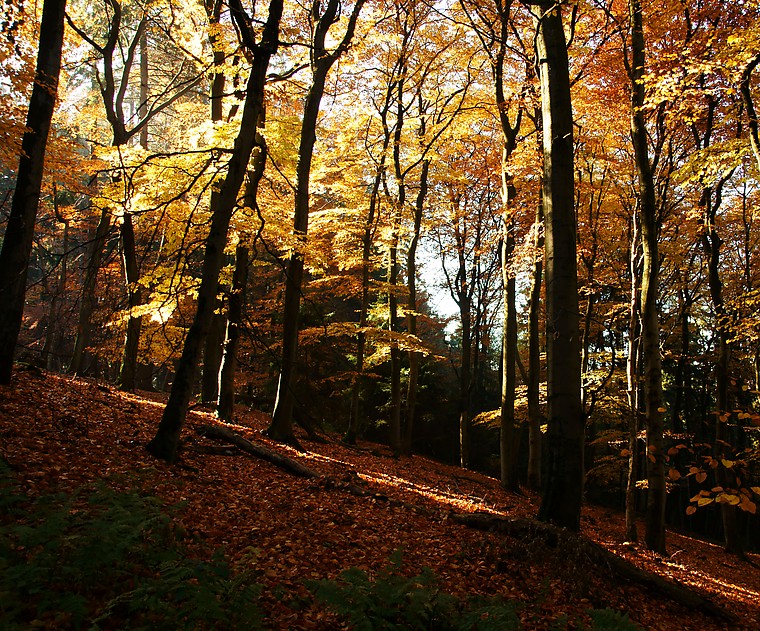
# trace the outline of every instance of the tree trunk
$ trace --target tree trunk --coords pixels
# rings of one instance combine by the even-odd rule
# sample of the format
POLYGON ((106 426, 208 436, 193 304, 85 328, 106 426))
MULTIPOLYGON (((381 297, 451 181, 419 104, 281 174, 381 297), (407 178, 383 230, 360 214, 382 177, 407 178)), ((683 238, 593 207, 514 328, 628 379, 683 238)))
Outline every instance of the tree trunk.
POLYGON ((92 317, 96 304, 96 297, 95 293, 97 277, 100 267, 108 234, 111 228, 111 210, 105 207, 101 210, 101 215, 94 234, 87 259, 87 265, 83 282, 76 334, 72 358, 68 368, 68 372, 75 375, 82 375, 85 371, 84 359, 86 349, 89 343, 92 329, 92 317))
POLYGON ((636 517, 636 508, 637 484, 639 473, 638 460, 639 456, 638 441, 640 410, 639 384, 640 370, 640 315, 641 307, 640 286, 641 268, 639 219, 634 215, 631 220, 632 226, 630 241, 630 265, 631 285, 629 311, 629 346, 627 362, 627 391, 630 414, 628 425, 628 467, 626 487, 626 540, 633 542, 638 540, 636 517))
POLYGON ((59 270, 56 290, 51 302, 47 325, 45 342, 42 355, 42 360, 47 370, 52 371, 59 369, 60 365, 61 348, 63 339, 62 322, 61 323, 62 310, 61 306, 66 288, 68 273, 67 253, 69 241, 69 220, 57 214, 57 220, 64 224, 62 238, 62 251, 59 261, 59 270))
POLYGON ((34 86, 30 100, 26 123, 27 129, 23 135, 21 153, 11 208, 0 254, 0 384, 10 384, 14 354, 22 322, 26 290, 26 283, 42 183, 47 142, 56 100, 61 61, 64 28, 65 0, 44 0, 34 86))
POLYGON ((567 50, 560 8, 550 2, 543 1, 533 8, 538 26, 536 43, 540 68, 544 161, 543 201, 545 217, 546 315, 548 432, 548 474, 538 518, 575 531, 579 530, 584 478, 583 458, 585 421, 580 398, 581 383, 576 250, 576 219, 574 205, 573 123, 567 50))
MULTIPOLYGON (((329 54, 325 47, 325 41, 329 29, 339 14, 340 0, 328 0, 322 12, 319 1, 312 5, 313 38, 311 55, 312 71, 312 82, 305 99, 296 172, 296 183, 293 230, 297 238, 305 242, 307 236, 310 206, 309 192, 311 167, 316 136, 317 118, 328 72, 349 44, 364 0, 357 0, 342 40, 336 49, 329 54)), ((275 440, 295 443, 292 429, 295 379, 297 364, 299 313, 304 272, 304 253, 294 249, 287 264, 285 293, 283 311, 283 338, 280 374, 272 421, 266 433, 275 440)))
POLYGON ((123 261, 128 300, 128 310, 127 325, 119 378, 119 387, 126 391, 134 391, 136 386, 137 362, 141 324, 141 317, 132 312, 141 304, 141 291, 139 283, 139 273, 136 252, 135 237, 131 214, 125 211, 120 229, 123 261))
POLYGON ((460 467, 465 468, 470 468, 470 432, 471 426, 470 394, 472 341, 470 316, 471 306, 470 298, 465 286, 465 291, 460 293, 459 305, 462 330, 461 353, 461 363, 459 383, 459 431, 460 467))
POLYGON ((232 286, 228 302, 228 316, 224 346, 224 353, 219 374, 217 417, 230 422, 233 418, 234 398, 234 379, 236 370, 240 331, 242 325, 243 311, 248 273, 248 248, 244 245, 237 245, 235 256, 236 260, 233 275, 232 286))
MULTIPOLYGON (((201 380, 201 401, 206 404, 212 404, 217 402, 219 395, 219 376, 225 340, 225 319, 222 313, 223 301, 218 294, 212 317, 210 327, 203 347, 203 360, 201 380)), ((220 288, 220 294, 225 293, 226 288, 220 288)))
MULTIPOLYGON (((222 305, 219 299, 213 315, 210 329, 204 345, 201 385, 201 400, 205 403, 217 402, 219 395, 220 368, 222 361, 225 336, 225 326, 223 317, 220 312, 222 305)), ((208 36, 213 49, 214 72, 211 84, 210 98, 211 112, 211 122, 216 123, 223 121, 223 113, 225 82, 225 76, 222 68, 225 58, 224 51, 216 49, 219 45, 217 32, 213 29, 208 36)), ((219 21, 222 4, 220 0, 213 0, 205 3, 209 24, 217 28, 219 21)), ((210 211, 212 215, 216 212, 219 201, 219 195, 212 193, 210 200, 210 211)), ((262 156, 266 153, 262 150, 257 154, 262 156)), ((263 146, 258 142, 259 147, 263 146)))
MULTIPOLYGON (((411 240, 407 255, 407 285, 408 291, 407 334, 417 336, 417 322, 416 255, 420 234, 424 203, 428 187, 428 176, 430 161, 426 158, 422 163, 419 184, 419 189, 415 205, 414 226, 411 240)), ((411 455, 417 399, 417 388, 421 353, 411 350, 408 354, 409 362, 409 373, 407 389, 405 425, 403 431, 401 447, 401 454, 407 456, 411 455)), ((424 124, 419 135, 424 136, 424 124)))
MULTIPOLYGON (((714 456, 719 460, 731 459, 733 455, 728 450, 728 437, 726 432, 727 416, 731 412, 728 399, 730 347, 730 324, 723 297, 723 285, 720 275, 720 250, 723 242, 716 229, 716 215, 721 202, 721 190, 724 180, 716 185, 716 191, 705 189, 700 200, 704 215, 704 227, 702 237, 702 245, 707 259, 708 269, 708 283, 713 309, 715 314, 718 343, 718 355, 714 371, 715 376, 716 400, 714 456)), ((744 552, 737 521, 736 507, 725 503, 721 503, 721 514, 723 523, 725 551, 743 557, 744 552)), ((736 481, 731 479, 734 474, 721 465, 715 471, 717 485, 726 488, 737 488, 736 481)))
POLYGON ((543 209, 542 202, 537 203, 534 242, 535 253, 531 281, 529 309, 529 358, 527 391, 529 426, 529 447, 527 481, 528 487, 534 490, 539 490, 541 486, 541 426, 543 418, 541 413, 539 392, 541 371, 540 354, 540 338, 539 329, 542 277, 543 273, 543 249, 544 245, 543 230, 543 209))
POLYGON ((230 220, 237 203, 237 195, 242 184, 250 157, 256 144, 257 127, 263 119, 264 107, 264 87, 270 58, 278 49, 279 27, 283 9, 283 0, 271 0, 267 19, 260 42, 256 45, 240 0, 233 0, 230 4, 234 20, 243 34, 246 44, 253 56, 252 68, 248 81, 240 129, 227 168, 227 173, 219 192, 220 197, 218 211, 212 215, 209 235, 207 239, 195 317, 186 337, 182 355, 178 363, 174 381, 157 433, 148 445, 148 450, 157 457, 170 461, 176 460, 180 434, 186 417, 202 346, 209 328, 216 301, 219 275, 222 265, 230 220))
POLYGON ((643 353, 647 450, 647 476, 648 480, 646 533, 645 538, 648 548, 661 554, 665 554, 665 510, 666 498, 665 475, 665 454, 663 448, 664 423, 663 419, 661 363, 659 341, 659 319, 657 303, 659 271, 658 232, 654 183, 650 162, 646 126, 643 111, 645 97, 643 80, 645 69, 645 47, 642 10, 640 0, 630 0, 630 25, 631 47, 630 77, 631 83, 631 130, 637 175, 639 182, 639 207, 642 238, 643 268, 641 288, 642 349, 643 353))
POLYGON ((345 443, 354 444, 360 431, 360 400, 366 341, 366 335, 363 329, 366 327, 369 307, 370 273, 370 261, 372 246, 372 239, 376 218, 376 210, 378 194, 385 163, 385 151, 389 143, 389 138, 386 134, 381 161, 373 183, 367 218, 362 239, 362 293, 358 326, 355 372, 352 383, 348 426, 344 437, 345 443))
MULTIPOLYGON (((500 452, 500 480, 502 487, 515 491, 519 488, 517 476, 517 445, 518 437, 515 425, 515 404, 517 336, 516 291, 516 279, 511 265, 515 247, 515 221, 508 203, 514 195, 511 191, 505 194, 504 205, 505 223, 502 250, 502 276, 504 296, 503 361, 501 401, 500 452)), ((506 165, 503 165, 503 173, 506 178, 506 165)), ((505 183, 505 188, 514 188, 505 183)))

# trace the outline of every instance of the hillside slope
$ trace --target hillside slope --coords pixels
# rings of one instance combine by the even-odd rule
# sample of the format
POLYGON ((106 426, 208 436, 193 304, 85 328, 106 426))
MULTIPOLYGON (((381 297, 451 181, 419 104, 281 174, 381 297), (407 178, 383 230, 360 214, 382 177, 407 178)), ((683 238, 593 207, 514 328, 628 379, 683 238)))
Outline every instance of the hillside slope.
MULTIPOLYGON (((323 608, 314 604, 303 579, 333 578, 346 568, 357 567, 373 573, 385 566, 394 550, 403 549, 404 570, 414 574, 429 566, 439 578, 444 589, 454 595, 499 594, 524 604, 519 613, 525 629, 549 629, 560 618, 581 619, 589 608, 610 608, 623 611, 646 629, 723 629, 725 625, 712 617, 674 603, 649 590, 629 584, 572 549, 549 549, 540 541, 517 540, 503 534, 482 532, 454 523, 450 514, 481 512, 513 518, 530 518, 537 510, 537 497, 507 494, 494 479, 419 457, 394 460, 382 446, 364 444, 352 449, 332 439, 323 444, 302 440, 308 451, 301 453, 267 440, 259 433, 269 422, 265 414, 240 409, 232 430, 320 472, 315 479, 296 477, 271 464, 198 436, 195 430, 200 425, 217 423, 209 411, 193 410, 188 420, 181 464, 170 466, 151 457, 144 448, 161 417, 162 395, 128 395, 91 380, 71 378, 35 371, 19 371, 11 388, 0 386, 0 456, 8 462, 29 495, 72 489, 105 477, 117 486, 133 486, 184 506, 178 516, 186 530, 213 548, 223 545, 233 560, 254 547, 263 589, 262 602, 269 629, 333 629, 337 623, 323 608), (365 489, 367 496, 350 493, 348 487, 365 489)), ((717 546, 669 532, 669 558, 659 558, 637 546, 623 545, 623 515, 589 506, 583 516, 583 534, 644 568, 688 585, 739 616, 740 622, 730 628, 760 629, 760 559, 753 555, 754 567, 727 556, 717 546)))

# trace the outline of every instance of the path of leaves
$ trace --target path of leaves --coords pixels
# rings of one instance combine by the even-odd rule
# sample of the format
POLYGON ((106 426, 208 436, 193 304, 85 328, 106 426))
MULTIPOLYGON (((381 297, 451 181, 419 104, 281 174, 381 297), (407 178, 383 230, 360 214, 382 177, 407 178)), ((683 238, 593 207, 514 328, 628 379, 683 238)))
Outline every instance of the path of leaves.
MULTIPOLYGON (((186 505, 180 516, 185 528, 210 547, 224 546, 233 561, 254 548, 264 590, 263 603, 271 629, 338 629, 335 619, 312 602, 303 579, 332 578, 351 565, 373 573, 385 565, 391 552, 403 547, 405 570, 415 574, 427 565, 441 578, 442 588, 453 594, 497 594, 526 603, 520 614, 526 629, 547 629, 564 616, 571 621, 582 617, 587 609, 608 607, 624 611, 645 628, 669 630, 726 628, 709 617, 685 609, 641 588, 619 583, 608 570, 591 565, 574 550, 547 550, 543 544, 475 531, 447 520, 447 512, 486 511, 511 517, 532 517, 537 509, 537 497, 508 494, 491 478, 419 457, 394 460, 380 446, 364 444, 353 450, 333 440, 324 444, 304 442, 309 452, 302 454, 267 440, 260 433, 269 420, 265 414, 241 409, 233 430, 290 456, 326 475, 313 481, 297 478, 264 461, 245 456, 206 453, 214 444, 195 436, 194 425, 216 422, 210 412, 192 411, 185 430, 186 442, 181 465, 169 466, 152 458, 144 448, 160 419, 163 398, 158 395, 131 396, 96 382, 22 370, 11 387, 0 387, 0 454, 12 465, 30 495, 80 486, 99 478, 110 478, 115 486, 139 484, 143 490, 186 505), (391 500, 357 497, 347 492, 340 482, 358 484, 391 500)), ((623 545, 623 515, 608 510, 587 506, 583 520, 584 533, 642 567, 690 585, 741 617, 741 625, 732 628, 760 629, 760 557, 753 555, 754 567, 726 556, 718 546, 669 532, 670 558, 659 558, 637 546, 623 545)))

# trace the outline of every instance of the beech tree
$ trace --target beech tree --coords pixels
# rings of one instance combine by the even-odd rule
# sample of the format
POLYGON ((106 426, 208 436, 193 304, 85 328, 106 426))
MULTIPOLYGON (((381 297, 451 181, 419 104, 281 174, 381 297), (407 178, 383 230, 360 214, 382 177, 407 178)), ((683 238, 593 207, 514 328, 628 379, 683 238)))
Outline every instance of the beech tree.
POLYGON ((27 275, 44 172, 46 148, 57 95, 64 32, 65 0, 45 0, 43 7, 34 84, 27 114, 27 129, 24 133, 11 209, 0 252, 0 384, 10 384, 15 351, 23 316, 27 275))
POLYGON ((540 78, 544 159, 543 204, 545 223, 547 386, 548 454, 547 479, 538 518, 576 531, 580 529, 580 511, 583 493, 583 455, 585 420, 580 400, 581 386, 577 276, 576 265, 576 224, 574 204, 573 125, 568 56, 561 7, 542 1, 532 7, 537 26, 536 44, 540 78))
MULTIPOLYGON (((304 104, 297 164, 293 228, 297 239, 305 239, 308 231, 309 207, 309 187, 313 152, 316 141, 317 118, 329 70, 348 47, 353 37, 359 15, 365 0, 356 0, 341 39, 333 50, 329 51, 326 43, 331 27, 338 21, 342 7, 341 0, 328 0, 324 7, 318 2, 313 3, 310 18, 312 33, 310 56, 312 79, 304 104)), ((292 430, 294 377, 298 344, 298 325, 304 269, 303 254, 295 249, 291 252, 286 271, 283 322, 283 347, 276 401, 268 434, 277 441, 295 442, 292 430)))
POLYGON ((203 262, 203 270, 194 320, 186 338, 168 401, 156 434, 148 445, 148 450, 156 457, 171 461, 176 460, 180 434, 184 423, 198 368, 198 361, 216 304, 219 276, 222 265, 229 224, 237 203, 237 196, 244 179, 249 161, 256 145, 256 131, 263 118, 265 80, 271 57, 277 52, 283 5, 282 0, 270 0, 267 17, 257 41, 252 19, 243 8, 239 0, 231 0, 232 15, 241 36, 242 43, 252 57, 239 131, 227 167, 227 174, 219 189, 219 205, 212 217, 203 262))

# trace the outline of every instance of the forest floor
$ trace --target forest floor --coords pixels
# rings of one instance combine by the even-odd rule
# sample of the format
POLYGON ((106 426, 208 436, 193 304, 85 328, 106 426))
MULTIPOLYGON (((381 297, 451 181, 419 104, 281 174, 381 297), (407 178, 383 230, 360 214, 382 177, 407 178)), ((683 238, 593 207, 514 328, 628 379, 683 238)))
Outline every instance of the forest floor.
POLYGON ((241 408, 231 429, 322 473, 316 480, 297 477, 263 460, 240 454, 210 453, 213 442, 195 435, 196 426, 217 423, 212 413, 199 408, 190 413, 183 435, 185 441, 180 464, 171 466, 152 458, 144 448, 160 420, 164 396, 149 393, 127 394, 92 380, 70 378, 31 370, 19 370, 11 387, 0 387, 0 456, 8 461, 28 496, 76 488, 100 479, 128 480, 142 492, 153 493, 171 503, 184 503, 178 515, 185 529, 212 548, 223 546, 233 561, 254 547, 267 629, 337 629, 335 618, 313 600, 303 580, 332 578, 352 566, 374 573, 386 566, 393 551, 403 548, 403 569, 413 575, 428 567, 439 577, 442 588, 456 596, 497 594, 523 603, 518 612, 525 629, 551 629, 561 619, 582 619, 589 608, 609 608, 625 612, 645 629, 760 629, 760 557, 750 554, 751 565, 726 555, 718 545, 668 532, 668 557, 651 554, 642 545, 624 544, 624 515, 612 510, 586 505, 582 520, 582 534, 642 568, 688 586, 740 618, 728 625, 704 613, 674 603, 650 589, 633 585, 571 550, 548 549, 541 541, 527 542, 502 534, 477 531, 452 521, 452 513, 482 512, 513 518, 530 518, 537 512, 538 498, 532 494, 519 495, 502 490, 496 479, 420 457, 393 459, 384 447, 365 443, 351 449, 333 437, 323 444, 304 440, 305 453, 271 442, 260 433, 270 421, 266 414, 241 408), (364 498, 348 492, 349 484, 372 492, 364 498))

